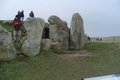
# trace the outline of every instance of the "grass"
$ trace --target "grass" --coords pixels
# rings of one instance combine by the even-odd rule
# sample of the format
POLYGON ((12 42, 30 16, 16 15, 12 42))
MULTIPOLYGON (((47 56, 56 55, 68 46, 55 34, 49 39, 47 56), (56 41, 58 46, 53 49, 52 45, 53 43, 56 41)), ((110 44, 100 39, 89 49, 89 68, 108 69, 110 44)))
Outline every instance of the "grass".
POLYGON ((75 63, 72 62, 65 59, 60 58, 55 55, 59 55, 49 51, 42 51, 38 56, 30 58, 26 57, 19 57, 16 59, 10 62, 1 62, 0 65, 0 80, 79 80, 84 77, 89 77, 105 75, 116 73, 119 73, 120 71, 120 57, 119 59, 120 53, 119 55, 120 49, 118 48, 118 44, 108 43, 87 43, 83 49, 87 50, 89 52, 93 53, 93 56, 89 56, 77 57, 77 59, 75 63))
POLYGON ((13 30, 12 23, 5 23, 2 21, 0 21, 0 25, 8 31, 12 33, 13 30))
MULTIPOLYGON (((89 77, 105 75, 116 73, 119 73, 120 71, 120 52, 120 48, 117 46, 120 46, 120 43, 100 43, 93 42, 86 44, 84 48, 82 48, 82 50, 86 50, 91 53, 93 53, 93 56, 82 56, 77 57, 76 61, 74 62, 61 58, 60 58, 56 55, 61 55, 59 54, 54 54, 53 52, 49 51, 42 51, 38 56, 29 58, 30 57, 18 57, 14 60, 9 62, 4 62, 0 61, 0 80, 79 80, 84 77, 89 77)), ((4 24, 4 23, 0 21, 0 25, 6 29, 10 32, 13 30, 11 24, 4 24)), ((16 49, 19 50, 21 45, 20 44, 16 44, 16 49)), ((67 50, 63 50, 60 52, 67 52, 67 50)))

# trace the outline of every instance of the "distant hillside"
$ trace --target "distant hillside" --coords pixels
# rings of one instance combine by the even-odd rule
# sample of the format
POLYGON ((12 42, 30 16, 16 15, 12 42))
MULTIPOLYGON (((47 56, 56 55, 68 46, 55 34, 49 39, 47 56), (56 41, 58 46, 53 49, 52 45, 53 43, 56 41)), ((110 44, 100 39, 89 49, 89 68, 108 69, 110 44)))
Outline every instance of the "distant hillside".
POLYGON ((0 26, 6 29, 7 31, 12 32, 13 29, 12 24, 12 20, 0 20, 0 26))
POLYGON ((120 36, 112 36, 108 37, 104 37, 103 40, 105 42, 120 42, 120 36))
POLYGON ((97 37, 91 38, 91 42, 104 42, 111 43, 116 42, 120 42, 120 36, 110 36, 108 37, 99 37, 101 38, 97 37), (101 39, 103 40, 100 40, 101 39))
POLYGON ((91 37, 91 42, 105 42, 109 43, 118 42, 116 43, 120 42, 120 36, 110 36, 108 37, 91 37))
POLYGON ((12 23, 13 20, 0 20, 0 23, 12 23))

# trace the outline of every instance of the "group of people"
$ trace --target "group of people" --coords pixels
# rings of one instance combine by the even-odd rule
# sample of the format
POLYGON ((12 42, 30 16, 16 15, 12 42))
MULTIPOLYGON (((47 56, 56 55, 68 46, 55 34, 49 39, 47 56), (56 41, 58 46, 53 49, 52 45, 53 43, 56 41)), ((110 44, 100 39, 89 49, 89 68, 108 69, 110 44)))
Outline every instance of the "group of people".
POLYGON ((22 22, 24 19, 24 11, 22 9, 21 13, 19 10, 17 16, 22 22))
MULTIPOLYGON (((24 11, 22 9, 21 13, 19 10, 18 12, 14 19, 12 25, 13 23, 13 27, 14 29, 12 37, 15 42, 15 43, 19 43, 21 38, 21 32, 22 28, 25 28, 22 26, 24 22, 24 11)), ((30 17, 34 17, 34 14, 32 10, 29 15, 30 17)))
POLYGON ((102 41, 102 38, 96 38, 96 41, 102 41))

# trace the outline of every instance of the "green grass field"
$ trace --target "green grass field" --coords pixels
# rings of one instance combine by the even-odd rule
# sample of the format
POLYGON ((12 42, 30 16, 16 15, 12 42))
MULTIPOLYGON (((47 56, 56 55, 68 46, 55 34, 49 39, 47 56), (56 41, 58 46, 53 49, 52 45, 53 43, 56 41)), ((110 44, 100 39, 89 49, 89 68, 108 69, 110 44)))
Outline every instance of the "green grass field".
MULTIPOLYGON (((86 50, 89 53, 91 53, 91 56, 85 56, 67 57, 62 55, 64 54, 56 54, 50 51, 42 51, 41 54, 40 54, 35 57, 27 58, 29 57, 18 57, 14 60, 9 62, 4 62, 0 61, 0 80, 79 80, 84 77, 91 77, 96 76, 107 75, 115 73, 120 73, 120 44, 118 43, 110 43, 90 42, 92 43, 87 43, 83 49, 82 47, 82 50, 86 50)), ((11 24, 5 24, 1 21, 0 20, 0 25, 6 29, 10 32, 12 32, 13 28, 12 28, 11 24)), ((62 50, 58 53, 64 52, 62 53, 68 53, 67 50, 62 50)))
POLYGON ((8 31, 11 32, 13 31, 12 23, 5 23, 2 21, 0 21, 0 25, 8 31))
POLYGON ((49 51, 42 51, 38 56, 29 58, 27 57, 19 57, 16 59, 10 62, 0 62, 0 80, 79 80, 84 77, 91 77, 96 76, 107 75, 120 72, 120 44, 106 43, 89 43, 85 45, 85 47, 81 50, 87 50, 85 51, 89 52, 93 54, 90 56, 79 56, 71 58, 62 58, 58 56, 62 54, 54 54, 53 52, 49 51))

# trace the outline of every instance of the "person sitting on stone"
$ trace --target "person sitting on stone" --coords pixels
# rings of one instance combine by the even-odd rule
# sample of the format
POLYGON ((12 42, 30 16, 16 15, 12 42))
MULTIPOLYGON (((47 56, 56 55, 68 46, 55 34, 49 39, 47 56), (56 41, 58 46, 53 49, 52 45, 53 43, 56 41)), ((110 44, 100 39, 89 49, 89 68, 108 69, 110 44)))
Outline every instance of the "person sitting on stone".
POLYGON ((13 21, 13 25, 14 29, 13 34, 13 40, 16 42, 14 43, 19 42, 20 42, 21 32, 21 30, 20 30, 23 23, 21 21, 18 15, 16 15, 13 21))
POLYGON ((32 10, 29 15, 30 17, 34 17, 34 14, 32 10))

